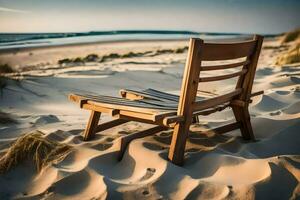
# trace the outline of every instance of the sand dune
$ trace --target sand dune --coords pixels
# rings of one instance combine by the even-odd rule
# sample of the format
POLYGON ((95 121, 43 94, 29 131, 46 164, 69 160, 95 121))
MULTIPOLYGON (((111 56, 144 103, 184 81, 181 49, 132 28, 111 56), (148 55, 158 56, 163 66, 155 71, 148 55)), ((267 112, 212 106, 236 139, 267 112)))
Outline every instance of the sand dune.
MULTIPOLYGON (((55 61, 62 58, 61 52, 69 49, 71 53, 62 55, 67 57, 71 54, 84 56, 87 52, 92 53, 102 46, 106 54, 110 51, 119 52, 123 54, 132 49, 140 51, 155 50, 165 45, 169 48, 175 48, 186 43, 170 41, 159 43, 122 43, 121 48, 114 43, 96 46, 65 47, 35 50, 31 64, 27 58, 26 65, 44 62, 50 62, 16 74, 11 74, 4 78, 6 85, 2 90, 0 110, 17 121, 8 123, 0 122, 0 155, 4 154, 10 143, 22 134, 36 130, 43 132, 48 139, 72 146, 74 150, 62 161, 44 168, 37 173, 30 162, 23 163, 0 176, 0 199, 121 199, 275 199, 297 199, 300 195, 300 139, 299 135, 300 125, 300 65, 274 67, 272 64, 279 53, 275 48, 264 49, 260 61, 253 91, 264 89, 264 95, 254 98, 251 107, 252 122, 257 141, 248 143, 242 139, 238 130, 234 131, 227 135, 199 134, 201 130, 217 126, 231 121, 233 117, 229 109, 206 117, 201 117, 200 125, 192 126, 186 149, 186 161, 183 167, 176 166, 166 160, 172 132, 164 131, 155 135, 133 141, 129 146, 122 160, 117 162, 117 152, 120 146, 119 139, 124 135, 144 129, 149 125, 131 122, 98 134, 94 140, 83 143, 81 135, 89 113, 80 109, 68 101, 66 97, 69 92, 81 92, 94 94, 117 95, 120 88, 144 89, 150 87, 178 94, 180 86, 186 53, 174 54, 165 54, 122 59, 113 59, 104 63, 92 62, 67 66, 59 66, 55 61), (51 56, 46 59, 45 55, 49 51, 51 56)), ((227 87, 220 87, 220 82, 213 85, 204 85, 201 89, 219 92, 233 86, 232 82, 227 82, 227 87)), ((29 53, 25 51, 14 55, 16 64, 29 53)), ((265 45, 279 45, 277 39, 267 41, 265 45)), ((5 54, 1 57, 8 60, 11 54, 5 54)), ((105 115, 103 121, 110 119, 105 115)), ((20 70, 25 66, 19 65, 20 70)))

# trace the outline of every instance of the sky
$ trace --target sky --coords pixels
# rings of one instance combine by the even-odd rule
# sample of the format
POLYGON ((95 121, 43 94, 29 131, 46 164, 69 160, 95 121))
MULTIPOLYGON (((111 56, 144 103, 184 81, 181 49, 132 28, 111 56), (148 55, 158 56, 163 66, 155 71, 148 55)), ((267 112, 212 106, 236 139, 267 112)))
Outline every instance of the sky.
POLYGON ((0 32, 77 32, 115 30, 184 30, 204 32, 249 33, 260 33, 267 34, 280 33, 300 27, 300 0, 202 0, 99 0, 0 0, 0 32))

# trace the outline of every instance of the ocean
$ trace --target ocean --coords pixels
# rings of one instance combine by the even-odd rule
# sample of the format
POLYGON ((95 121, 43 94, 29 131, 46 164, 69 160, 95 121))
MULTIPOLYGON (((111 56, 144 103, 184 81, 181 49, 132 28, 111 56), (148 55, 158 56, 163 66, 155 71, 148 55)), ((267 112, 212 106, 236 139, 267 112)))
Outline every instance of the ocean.
POLYGON ((64 45, 79 44, 100 42, 132 40, 153 40, 178 39, 187 39, 191 37, 200 37, 204 39, 226 38, 231 37, 235 37, 243 34, 233 33, 210 33, 187 31, 177 31, 155 30, 119 30, 117 31, 96 31, 86 32, 64 33, 0 33, 0 50, 11 49, 16 49, 32 47, 40 47, 55 46, 64 45))

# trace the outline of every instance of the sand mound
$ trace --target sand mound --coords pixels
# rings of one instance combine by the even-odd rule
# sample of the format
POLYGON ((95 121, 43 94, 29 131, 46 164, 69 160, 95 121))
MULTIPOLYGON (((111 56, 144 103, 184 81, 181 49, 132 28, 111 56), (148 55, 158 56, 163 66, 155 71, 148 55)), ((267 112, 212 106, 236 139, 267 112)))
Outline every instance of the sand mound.
POLYGON ((39 116, 36 120, 34 124, 40 125, 45 124, 58 122, 60 121, 57 116, 53 115, 46 115, 42 116, 39 116))
POLYGON ((17 122, 13 117, 12 115, 4 112, 0 111, 0 124, 16 124, 17 122))
POLYGON ((264 112, 267 112, 277 110, 284 108, 287 104, 283 102, 277 100, 267 95, 263 95, 262 99, 258 104, 254 106, 254 108, 264 112))
POLYGON ((291 114, 296 114, 300 113, 300 102, 298 102, 296 103, 291 105, 287 108, 283 110, 284 113, 291 114))

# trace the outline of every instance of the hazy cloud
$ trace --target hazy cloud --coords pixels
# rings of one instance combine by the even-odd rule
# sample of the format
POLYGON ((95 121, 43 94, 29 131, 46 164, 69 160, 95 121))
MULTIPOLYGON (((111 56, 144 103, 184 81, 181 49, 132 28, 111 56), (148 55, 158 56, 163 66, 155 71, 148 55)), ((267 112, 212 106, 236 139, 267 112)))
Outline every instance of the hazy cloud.
POLYGON ((30 11, 23 10, 13 9, 2 7, 0 7, 0 12, 6 12, 21 13, 25 13, 23 14, 27 13, 30 13, 30 11))

